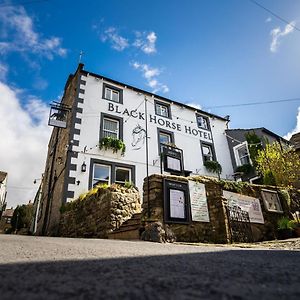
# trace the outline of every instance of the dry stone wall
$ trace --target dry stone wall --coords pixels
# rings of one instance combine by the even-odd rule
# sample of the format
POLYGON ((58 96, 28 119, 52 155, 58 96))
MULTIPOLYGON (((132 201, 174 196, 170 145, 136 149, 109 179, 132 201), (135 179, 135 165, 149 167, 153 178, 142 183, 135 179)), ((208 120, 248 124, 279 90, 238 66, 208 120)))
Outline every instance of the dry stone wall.
POLYGON ((76 200, 66 204, 62 209, 62 213, 60 223, 60 236, 68 237, 107 238, 109 233, 118 228, 127 220, 131 218, 133 214, 141 212, 140 195, 138 191, 133 187, 127 188, 117 185, 113 185, 108 187, 97 187, 80 197, 76 200))
POLYGON ((167 230, 171 230, 174 234, 177 241, 227 243, 231 241, 230 226, 226 211, 227 200, 223 196, 223 190, 232 192, 259 199, 264 219, 264 224, 251 223, 251 227, 254 241, 270 240, 276 238, 277 220, 283 216, 288 216, 290 211, 299 209, 300 192, 296 190, 284 190, 281 188, 272 186, 252 185, 248 183, 227 181, 218 180, 214 178, 199 176, 188 177, 190 178, 167 175, 160 175, 156 174, 149 177, 149 198, 148 195, 148 179, 146 178, 144 182, 143 210, 142 215, 146 229, 153 230, 151 223, 155 223, 161 224, 167 230), (166 179, 183 182, 187 182, 191 180, 199 182, 205 185, 207 200, 210 222, 194 222, 192 221, 188 224, 166 224, 164 218, 164 203, 163 180, 166 179), (262 189, 277 191, 283 209, 283 213, 270 212, 265 209, 261 194, 262 189))

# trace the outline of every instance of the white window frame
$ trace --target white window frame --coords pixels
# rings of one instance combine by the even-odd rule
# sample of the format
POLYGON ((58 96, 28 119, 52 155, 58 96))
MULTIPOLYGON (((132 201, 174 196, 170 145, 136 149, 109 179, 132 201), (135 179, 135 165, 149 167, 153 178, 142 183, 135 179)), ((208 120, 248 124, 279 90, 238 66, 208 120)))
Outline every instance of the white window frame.
POLYGON ((163 117, 170 118, 170 108, 169 104, 165 104, 160 102, 155 102, 155 111, 156 115, 163 117), (166 113, 166 115, 165 115, 161 112, 165 109, 166 113), (163 110, 162 109, 163 107, 163 110))
POLYGON ((206 153, 205 155, 203 149, 204 147, 208 147, 210 148, 211 156, 210 155, 211 159, 210 158, 209 161, 213 161, 214 161, 214 157, 213 146, 208 144, 203 143, 202 145, 201 143, 201 149, 203 157, 203 163, 204 163, 208 160, 206 160, 204 158, 209 156, 206 153))
POLYGON ((158 135, 159 145, 160 146, 159 149, 161 154, 163 151, 163 147, 165 143, 163 143, 160 141, 160 137, 161 135, 166 136, 168 137, 169 141, 168 143, 171 143, 169 144, 173 143, 173 135, 171 133, 163 132, 165 131, 161 131, 158 133, 159 137, 158 135))
POLYGON ((252 160, 251 162, 250 154, 248 146, 248 142, 246 141, 244 142, 239 144, 233 147, 233 150, 235 158, 236 164, 237 166, 241 166, 243 165, 239 156, 238 151, 240 148, 245 147, 246 147, 248 153, 249 161, 249 162, 252 166, 252 160))
POLYGON ((102 164, 95 163, 93 166, 93 171, 92 186, 94 186, 94 181, 97 180, 97 181, 102 180, 103 182, 103 183, 107 181, 105 180, 103 180, 99 178, 95 178, 94 176, 95 172, 95 167, 98 166, 108 168, 109 172, 109 174, 108 172, 109 178, 107 184, 110 185, 111 183, 111 167, 110 165, 102 164))
POLYGON ((131 172, 132 171, 131 168, 122 167, 116 166, 114 172, 115 172, 114 176, 115 174, 115 183, 120 184, 125 184, 125 180, 124 182, 118 181, 116 179, 117 176, 116 175, 117 170, 119 169, 129 171, 129 181, 131 182, 132 175, 131 172))
POLYGON ((105 99, 115 102, 120 103, 120 92, 117 90, 113 89, 109 87, 105 87, 105 93, 104 91, 105 99), (113 97, 113 93, 117 94, 118 98, 117 96, 117 100, 114 100, 113 97), (107 98, 107 91, 109 95, 108 96, 107 98))
MULTIPOLYGON (((102 135, 104 137, 108 137, 105 135, 105 131, 107 133, 117 134, 116 138, 119 139, 120 137, 120 124, 119 120, 118 120, 111 118, 107 117, 103 117, 102 132, 103 130, 102 135), (117 124, 117 131, 112 131, 105 129, 104 122, 105 124, 105 120, 112 121, 112 122, 116 122, 117 124)), ((108 136, 110 136, 109 134, 108 136)))

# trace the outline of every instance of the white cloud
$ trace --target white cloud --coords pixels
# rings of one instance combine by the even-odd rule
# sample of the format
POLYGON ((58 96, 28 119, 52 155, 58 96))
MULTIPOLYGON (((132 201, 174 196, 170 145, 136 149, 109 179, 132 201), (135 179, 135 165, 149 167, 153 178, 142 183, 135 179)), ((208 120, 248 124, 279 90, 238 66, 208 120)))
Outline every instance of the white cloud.
POLYGON ((106 30, 105 31, 101 38, 102 42, 104 42, 108 41, 111 45, 112 48, 118 51, 123 51, 124 49, 129 47, 128 39, 125 38, 119 35, 117 29, 113 27, 111 27, 106 30))
POLYGON ((27 105, 23 108, 21 104, 19 91, 1 82, 0 83, 0 134, 1 138, 0 143, 1 170, 8 172, 8 195, 7 193, 8 206, 15 206, 21 203, 27 203, 29 199, 33 199, 38 186, 33 185, 33 179, 40 178, 44 170, 44 165, 46 157, 49 138, 51 128, 47 125, 47 121, 49 113, 49 107, 39 99, 30 96, 27 105))
POLYGON ((39 33, 35 31, 33 21, 22 6, 8 6, 6 7, 1 7, 0 14, 0 23, 1 27, 0 42, 0 53, 4 54, 10 52, 32 53, 47 57, 49 60, 53 59, 54 55, 62 56, 66 56, 67 50, 61 47, 61 39, 57 37, 43 38, 39 33))
POLYGON ((273 18, 269 17, 264 21, 267 23, 271 22, 273 20, 271 19, 273 18))
POLYGON ((294 27, 292 27, 296 25, 296 22, 294 21, 290 22, 292 23, 287 24, 283 30, 280 29, 280 27, 274 28, 270 33, 272 37, 271 45, 270 46, 270 51, 274 53, 277 52, 278 47, 282 38, 283 37, 293 32, 294 31, 294 27))
POLYGON ((161 70, 157 68, 154 68, 147 64, 143 64, 136 62, 134 62, 130 64, 134 67, 133 68, 142 72, 143 76, 146 80, 147 81, 147 85, 152 88, 152 92, 155 93, 161 91, 164 93, 170 92, 168 86, 159 82, 157 78, 161 73, 161 70))
POLYGON ((296 119, 296 125, 294 129, 286 134, 284 137, 285 139, 290 140, 291 136, 296 133, 300 132, 300 107, 298 107, 298 113, 296 119))
POLYGON ((8 71, 8 66, 5 64, 0 62, 0 80, 5 81, 6 79, 6 78, 8 71))
POLYGON ((146 32, 140 33, 142 32, 137 31, 136 34, 136 38, 133 44, 136 47, 140 49, 145 53, 148 54, 152 54, 157 52, 156 47, 156 43, 157 37, 155 32, 151 31, 151 32, 147 34, 146 32))
POLYGON ((202 109, 201 105, 193 102, 189 102, 191 103, 186 103, 186 105, 190 106, 197 109, 202 109))

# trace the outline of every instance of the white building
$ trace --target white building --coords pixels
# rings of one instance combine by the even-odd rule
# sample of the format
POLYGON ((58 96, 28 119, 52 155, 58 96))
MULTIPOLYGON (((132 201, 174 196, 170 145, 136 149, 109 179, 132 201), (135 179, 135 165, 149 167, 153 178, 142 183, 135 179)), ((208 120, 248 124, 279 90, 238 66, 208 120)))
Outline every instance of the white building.
POLYGON ((2 171, 0 171, 0 215, 1 217, 1 212, 5 210, 6 203, 7 187, 7 173, 2 171))
POLYGON ((62 202, 71 201, 91 188, 96 183, 122 183, 129 181, 136 185, 142 192, 143 181, 146 176, 146 125, 148 130, 148 162, 149 174, 161 173, 160 159, 161 143, 171 143, 183 150, 184 170, 196 174, 216 176, 216 174, 209 173, 203 164, 205 160, 216 160, 221 164, 222 168, 221 178, 232 178, 233 171, 231 159, 225 132, 228 124, 228 119, 224 118, 142 90, 114 80, 83 70, 84 65, 80 64, 75 74, 71 75, 66 85, 65 92, 62 103, 72 107, 72 111, 69 115, 69 119, 67 129, 54 129, 49 145, 49 150, 45 173, 45 189, 43 199, 47 198, 45 194, 51 192, 47 183, 50 177, 65 172, 63 181, 59 184, 61 192, 53 190, 53 199, 48 198, 49 203, 44 204, 44 209, 50 212, 58 193, 62 202), (115 153, 110 149, 99 149, 99 141, 104 137, 112 137, 122 140, 126 146, 126 151, 122 157, 121 150, 115 153), (62 150, 59 155, 52 155, 57 149, 68 149, 65 159, 62 150), (58 164, 64 165, 64 158, 66 168, 60 172, 58 164), (63 132, 68 132, 68 142, 63 132), (51 172, 52 166, 54 170, 51 175, 47 174, 51 172), (56 149, 55 145, 55 138, 58 142, 56 149), (55 161, 51 167, 51 159, 55 161), (56 162, 59 157, 61 162, 56 162), (148 112, 146 117, 145 108, 148 112), (72 95, 73 87, 75 91, 72 95))

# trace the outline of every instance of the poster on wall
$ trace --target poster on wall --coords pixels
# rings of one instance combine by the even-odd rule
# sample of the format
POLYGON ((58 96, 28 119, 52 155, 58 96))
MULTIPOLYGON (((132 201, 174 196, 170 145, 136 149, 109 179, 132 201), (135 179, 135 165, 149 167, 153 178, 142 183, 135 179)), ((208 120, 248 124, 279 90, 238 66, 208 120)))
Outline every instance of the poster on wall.
POLYGON ((240 207, 243 211, 247 211, 249 215, 250 222, 253 223, 257 223, 264 224, 264 220, 263 216, 259 199, 251 197, 236 193, 225 191, 223 191, 223 196, 227 199, 228 203, 228 205, 232 206, 236 206, 240 207))
POLYGON ((185 198, 184 191, 180 190, 172 189, 170 189, 170 217, 173 218, 177 218, 184 219, 185 217, 185 198))
POLYGON ((262 190, 261 192, 265 207, 269 212, 274 212, 281 213, 283 212, 280 200, 277 192, 275 191, 263 189, 262 190))
POLYGON ((201 183, 193 181, 189 181, 190 198, 191 206, 191 213, 192 221, 201 222, 210 222, 209 215, 207 200, 206 194, 205 185, 201 183))
POLYGON ((177 223, 190 224, 190 210, 189 191, 188 182, 183 182, 164 179, 163 185, 164 187, 164 221, 167 223, 177 223))

